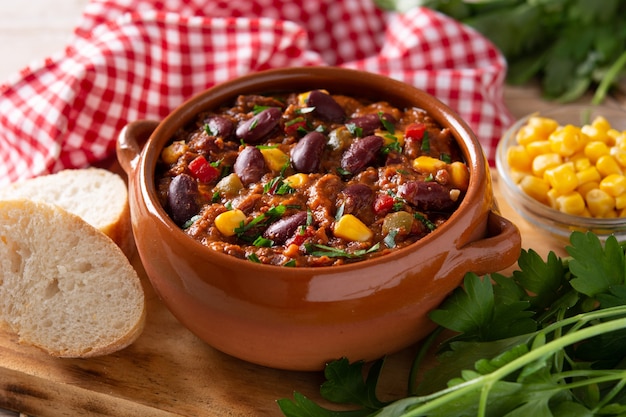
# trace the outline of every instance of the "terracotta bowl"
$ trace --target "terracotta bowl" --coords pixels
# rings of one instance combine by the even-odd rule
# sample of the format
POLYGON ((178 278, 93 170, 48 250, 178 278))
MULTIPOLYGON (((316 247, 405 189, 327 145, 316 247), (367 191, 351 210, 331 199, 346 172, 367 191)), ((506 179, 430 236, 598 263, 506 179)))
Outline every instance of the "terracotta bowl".
POLYGON ((407 84, 369 73, 326 67, 310 67, 274 70, 252 74, 210 88, 181 105, 161 122, 140 120, 129 124, 120 134, 117 151, 118 159, 129 177, 129 190, 132 225, 138 251, 148 276, 158 295, 180 322, 208 344, 230 355, 264 366, 293 370, 321 370, 328 361, 340 358, 369 361, 402 349, 420 340, 435 328, 427 316, 462 280, 467 271, 482 274, 502 270, 517 261, 521 243, 518 228, 498 214, 488 166, 478 141, 466 123, 454 112, 432 96, 407 84), (217 107, 241 94, 299 91, 326 89, 332 92, 377 100, 385 99, 399 107, 417 106, 427 111, 443 126, 449 127, 458 141, 470 169, 470 185, 464 200, 448 221, 428 236, 408 247, 378 258, 341 266, 293 268, 257 264, 213 251, 184 234, 169 217, 158 201, 155 186, 155 168, 160 152, 177 129, 193 120, 199 112, 217 107))

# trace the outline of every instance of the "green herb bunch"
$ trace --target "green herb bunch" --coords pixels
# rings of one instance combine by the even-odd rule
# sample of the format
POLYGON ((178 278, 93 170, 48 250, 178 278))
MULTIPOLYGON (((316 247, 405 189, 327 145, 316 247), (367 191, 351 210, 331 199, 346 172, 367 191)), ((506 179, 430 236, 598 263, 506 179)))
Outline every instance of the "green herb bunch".
POLYGON ((407 396, 393 401, 382 401, 377 398, 378 381, 384 366, 384 358, 367 365, 361 362, 349 363, 345 358, 328 363, 325 373, 326 381, 321 387, 322 398, 335 403, 354 406, 348 411, 335 411, 321 406, 296 392, 293 399, 278 400, 279 408, 287 417, 359 417, 363 416, 392 417, 461 417, 465 416, 494 417, 561 417, 626 416, 626 260, 624 247, 612 235, 604 243, 593 233, 572 232, 566 258, 561 258, 551 252, 544 261, 534 250, 522 250, 517 269, 508 277, 497 273, 482 277, 468 272, 462 285, 429 315, 440 326, 421 346, 412 367, 407 387, 407 396), (425 367, 426 352, 437 346, 436 360, 430 359, 425 367))
POLYGON ((382 8, 403 11, 412 6, 425 6, 441 12, 476 29, 495 44, 506 58, 509 66, 507 81, 513 85, 522 85, 535 78, 540 80, 542 90, 546 98, 563 102, 569 102, 575 100, 594 87, 596 91, 593 101, 597 104, 603 101, 610 87, 616 83, 626 64, 626 2, 622 0, 374 0, 382 8))

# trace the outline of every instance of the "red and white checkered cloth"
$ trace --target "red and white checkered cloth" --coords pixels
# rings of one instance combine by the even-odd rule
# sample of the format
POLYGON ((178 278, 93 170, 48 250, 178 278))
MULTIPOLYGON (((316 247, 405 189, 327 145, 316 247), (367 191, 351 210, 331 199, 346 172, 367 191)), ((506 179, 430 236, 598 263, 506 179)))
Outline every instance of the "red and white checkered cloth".
POLYGON ((410 83, 431 93, 459 112, 479 137, 489 160, 493 161, 496 142, 512 119, 503 102, 502 93, 506 69, 505 59, 492 44, 476 32, 424 7, 401 14, 385 12, 377 8, 372 0, 155 0, 92 0, 87 6, 71 40, 65 50, 23 70, 0 86, 0 185, 66 168, 84 167, 113 156, 117 134, 127 122, 140 119, 161 119, 185 100, 210 86, 250 72, 279 67, 311 65, 334 65, 376 72, 410 83))

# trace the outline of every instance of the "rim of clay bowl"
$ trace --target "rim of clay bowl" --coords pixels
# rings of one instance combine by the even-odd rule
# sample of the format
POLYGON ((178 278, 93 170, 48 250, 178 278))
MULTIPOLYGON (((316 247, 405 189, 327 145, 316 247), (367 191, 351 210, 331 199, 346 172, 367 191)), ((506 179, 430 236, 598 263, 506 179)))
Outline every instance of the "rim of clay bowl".
MULTIPOLYGON (((175 238, 187 242, 200 252, 209 251, 221 262, 234 263, 245 263, 247 268, 273 268, 284 269, 283 266, 254 263, 213 250, 185 234, 171 219, 156 197, 155 176, 156 163, 161 150, 177 129, 193 121, 199 113, 234 99, 240 94, 259 94, 284 91, 293 91, 296 85, 306 85, 306 89, 323 88, 340 93, 354 95, 354 86, 362 87, 378 83, 376 90, 367 90, 358 96, 380 100, 379 92, 384 89, 385 99, 395 106, 414 106, 424 109, 440 125, 451 129, 453 136, 459 145, 470 171, 470 183, 462 202, 447 220, 436 230, 410 245, 379 257, 334 266, 302 267, 289 268, 292 275, 302 271, 311 271, 359 269, 369 265, 390 262, 418 248, 426 245, 452 227, 455 221, 470 210, 469 205, 483 193, 488 179, 487 164, 482 148, 473 131, 457 113, 438 99, 422 90, 403 82, 381 75, 358 70, 334 67, 292 67, 256 72, 218 84, 192 97, 176 108, 158 124, 142 150, 140 162, 135 169, 140 171, 142 194, 149 212, 168 228, 175 238)), ((474 241, 469 236, 457 249, 474 241)), ((473 204, 483 204, 482 200, 473 204)))

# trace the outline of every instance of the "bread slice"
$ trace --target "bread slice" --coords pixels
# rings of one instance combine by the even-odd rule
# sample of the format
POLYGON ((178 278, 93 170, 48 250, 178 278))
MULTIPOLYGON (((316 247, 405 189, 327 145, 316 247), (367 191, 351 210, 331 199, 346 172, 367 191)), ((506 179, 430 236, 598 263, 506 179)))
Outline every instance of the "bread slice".
POLYGON ((127 186, 123 179, 118 175, 107 170, 99 168, 66 169, 57 173, 33 178, 12 184, 0 190, 0 200, 24 198, 58 205, 68 211, 77 215, 106 234, 120 246, 126 255, 130 258, 134 251, 134 244, 132 236, 129 211, 127 186))
POLYGON ((108 354, 128 346, 140 335, 144 327, 146 311, 144 292, 138 275, 123 252, 110 238, 75 215, 55 205, 23 199, 0 201, 0 322, 8 326, 9 330, 18 335, 20 342, 37 346, 56 357, 90 357, 108 354))

